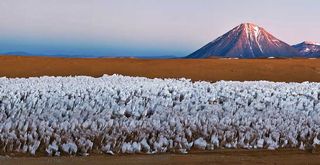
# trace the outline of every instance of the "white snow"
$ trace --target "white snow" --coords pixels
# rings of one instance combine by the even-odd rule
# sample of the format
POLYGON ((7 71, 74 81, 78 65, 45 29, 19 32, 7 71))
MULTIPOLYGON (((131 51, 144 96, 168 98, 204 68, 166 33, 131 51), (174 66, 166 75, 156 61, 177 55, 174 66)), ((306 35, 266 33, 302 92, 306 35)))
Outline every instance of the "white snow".
POLYGON ((259 36, 260 32, 260 30, 258 26, 253 26, 254 32, 256 38, 259 36))
POLYGON ((198 138, 198 139, 194 141, 194 146, 199 149, 205 150, 207 145, 207 142, 202 138, 198 138))
POLYGON ((0 78, 0 148, 2 153, 26 153, 35 154, 43 152, 56 157, 61 154, 74 155, 86 155, 93 153, 117 154, 122 153, 152 153, 173 152, 186 153, 193 149, 211 150, 220 148, 245 148, 250 149, 261 148, 268 149, 317 147, 320 143, 320 83, 276 83, 263 81, 255 82, 231 82, 221 81, 216 83, 202 82, 194 82, 184 79, 151 79, 116 75, 106 76, 100 78, 84 77, 48 77, 21 79, 0 78))
POLYGON ((249 39, 250 34, 249 30, 250 26, 249 28, 250 25, 249 24, 245 24, 245 29, 247 38, 249 39))
POLYGON ((219 59, 226 60, 224 59, 229 60, 238 60, 240 58, 221 58, 219 59))
POLYGON ((258 46, 260 51, 262 52, 260 53, 264 53, 264 52, 261 45, 260 44, 259 40, 260 34, 260 28, 257 26, 253 26, 255 38, 255 42, 256 42, 258 46))
POLYGON ((306 48, 302 51, 305 52, 310 52, 310 49, 308 48, 306 48))
POLYGON ((244 25, 246 26, 245 27, 246 35, 248 40, 247 40, 250 50, 253 56, 254 54, 252 46, 252 43, 255 42, 258 46, 260 51, 263 53, 263 50, 259 42, 260 32, 260 28, 256 25, 248 23, 244 25))
POLYGON ((63 144, 62 145, 62 150, 67 153, 69 154, 73 154, 77 153, 78 148, 76 144, 72 142, 67 143, 63 144))

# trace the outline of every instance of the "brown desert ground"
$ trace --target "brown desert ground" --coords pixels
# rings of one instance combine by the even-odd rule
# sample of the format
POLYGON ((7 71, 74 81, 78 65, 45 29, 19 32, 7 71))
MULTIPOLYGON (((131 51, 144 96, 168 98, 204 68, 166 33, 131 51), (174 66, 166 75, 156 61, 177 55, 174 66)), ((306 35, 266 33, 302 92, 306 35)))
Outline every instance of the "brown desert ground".
POLYGON ((305 151, 293 150, 285 150, 271 151, 261 150, 257 151, 241 150, 218 150, 220 151, 206 152, 196 152, 188 154, 170 154, 148 155, 142 155, 138 154, 134 155, 118 155, 114 156, 106 155, 101 155, 82 157, 4 157, 0 157, 0 164, 3 165, 104 165, 108 164, 117 165, 124 165, 128 164, 137 165, 142 165, 179 164, 187 165, 192 164, 202 165, 213 164, 240 165, 238 164, 249 165, 253 165, 257 164, 266 165, 272 164, 273 165, 318 165, 320 162, 320 155, 316 153, 306 153, 305 151))
POLYGON ((320 59, 251 59, 247 60, 229 59, 146 59, 112 58, 90 58, 86 59, 76 58, 60 58, 38 57, 6 56, 0 56, 0 77, 22 77, 45 76, 66 76, 83 75, 99 77, 105 74, 119 74, 131 76, 140 76, 152 78, 178 78, 185 77, 194 81, 201 80, 214 82, 221 80, 235 80, 240 81, 261 80, 265 80, 281 82, 301 82, 305 81, 316 82, 320 82, 320 59))
MULTIPOLYGON (((88 59, 72 58, 27 57, 15 56, 0 56, 0 77, 23 77, 46 76, 68 76, 83 75, 99 77, 105 74, 120 74, 130 76, 140 76, 152 78, 179 78, 184 77, 196 81, 200 80, 213 82, 221 80, 235 80, 239 81, 264 80, 286 82, 301 82, 305 81, 320 82, 320 59, 262 59, 248 60, 226 59, 140 59, 118 58, 111 59, 107 58, 88 59)), ((0 165, 18 165, 22 164, 29 165, 62 165, 73 164, 82 165, 89 164, 93 165, 108 164, 209 164, 293 164, 320 164, 320 157, 319 153, 312 153, 307 151, 291 150, 284 150, 270 151, 262 150, 258 151, 238 150, 220 150, 212 152, 193 152, 187 155, 177 154, 143 155, 120 155, 116 156, 96 155, 85 157, 12 157, 0 156, 0 165)))

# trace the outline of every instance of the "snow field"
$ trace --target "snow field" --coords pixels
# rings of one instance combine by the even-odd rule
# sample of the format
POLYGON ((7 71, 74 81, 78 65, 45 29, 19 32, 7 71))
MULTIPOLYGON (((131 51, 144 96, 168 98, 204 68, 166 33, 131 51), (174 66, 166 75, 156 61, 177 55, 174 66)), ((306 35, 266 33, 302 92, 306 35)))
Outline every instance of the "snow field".
POLYGON ((35 154, 42 153, 53 156, 66 155, 87 155, 91 153, 104 153, 108 154, 129 153, 154 153, 171 152, 186 153, 192 149, 211 150, 222 148, 272 149, 285 148, 296 148, 305 149, 314 148, 320 144, 320 83, 276 83, 263 81, 257 82, 227 82, 223 81, 215 83, 203 82, 194 82, 184 79, 152 79, 122 76, 118 75, 108 76, 106 75, 100 78, 84 77, 48 77, 21 79, 0 78, 0 154, 14 153, 35 154))

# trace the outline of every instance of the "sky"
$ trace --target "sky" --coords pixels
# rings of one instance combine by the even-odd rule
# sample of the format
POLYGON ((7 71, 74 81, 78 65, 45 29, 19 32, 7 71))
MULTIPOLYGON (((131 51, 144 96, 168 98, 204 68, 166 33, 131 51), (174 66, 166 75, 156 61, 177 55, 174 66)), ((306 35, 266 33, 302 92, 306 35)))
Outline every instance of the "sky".
POLYGON ((278 38, 290 44, 295 44, 305 41, 311 41, 320 42, 320 0, 315 0, 0 0, 0 53, 11 52, 25 52, 37 55, 76 55, 99 56, 185 56, 225 33, 241 23, 249 22, 254 23, 264 28, 278 38))

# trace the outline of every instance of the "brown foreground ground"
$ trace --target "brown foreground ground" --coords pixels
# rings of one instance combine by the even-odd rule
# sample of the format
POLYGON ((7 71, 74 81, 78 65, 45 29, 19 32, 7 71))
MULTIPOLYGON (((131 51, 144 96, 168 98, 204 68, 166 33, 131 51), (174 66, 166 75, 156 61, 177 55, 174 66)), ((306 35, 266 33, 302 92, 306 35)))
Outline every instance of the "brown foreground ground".
MULTIPOLYGON (((0 76, 11 77, 56 76, 84 75, 98 77, 104 74, 119 74, 131 76, 140 76, 152 78, 178 78, 185 77, 194 80, 216 81, 223 80, 236 80, 240 81, 259 80, 279 81, 288 82, 300 82, 307 81, 320 82, 320 59, 267 59, 245 60, 215 59, 192 60, 188 59, 155 60, 147 59, 108 59, 106 58, 94 59, 59 58, 5 56, 0 56, 0 76)), ((175 154, 147 155, 136 155, 114 156, 99 155, 86 157, 15 157, 9 158, 4 156, 0 157, 0 165, 65 165, 74 164, 78 165, 127 164, 204 164, 292 164, 320 164, 320 154, 316 154, 308 152, 295 150, 263 151, 229 150, 225 151, 221 151, 193 153, 187 155, 175 154)))
POLYGON ((5 56, 0 56, 0 76, 13 77, 51 76, 87 75, 97 77, 107 74, 119 74, 131 76, 140 76, 152 78, 179 78, 183 77, 195 80, 215 81, 224 80, 237 80, 241 81, 250 80, 265 80, 291 82, 301 82, 305 81, 320 82, 320 59, 263 59, 247 60, 225 59, 163 59, 159 60, 149 59, 124 59, 120 58, 116 59, 101 58, 93 59, 65 58, 33 57, 5 56))
POLYGON ((263 165, 267 164, 278 165, 320 165, 320 155, 296 150, 264 151, 229 150, 227 151, 221 151, 207 152, 193 153, 185 155, 179 154, 171 154, 149 155, 131 155, 113 156, 103 155, 83 157, 11 157, 0 157, 0 164, 3 165, 104 165, 108 164, 115 165, 125 165, 129 164, 136 165, 144 165, 177 164, 185 165, 194 164, 200 165, 205 164, 209 164, 246 165, 252 165, 259 164, 263 165))

